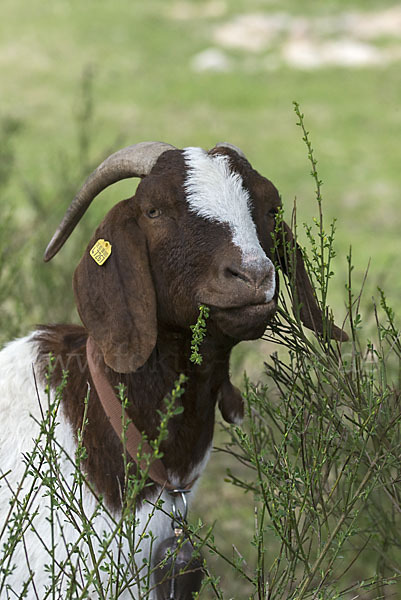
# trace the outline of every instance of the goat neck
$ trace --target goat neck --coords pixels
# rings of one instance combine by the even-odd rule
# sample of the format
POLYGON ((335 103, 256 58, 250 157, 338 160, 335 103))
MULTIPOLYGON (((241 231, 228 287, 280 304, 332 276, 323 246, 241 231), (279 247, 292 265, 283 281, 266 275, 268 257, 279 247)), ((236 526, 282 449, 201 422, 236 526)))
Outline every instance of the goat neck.
MULTIPOLYGON (((183 413, 172 418, 169 423, 169 437, 162 443, 163 461, 172 482, 190 481, 200 471, 208 456, 211 447, 213 434, 215 406, 222 388, 227 385, 230 344, 225 340, 217 342, 208 334, 201 347, 203 362, 200 366, 194 365, 189 361, 191 336, 185 332, 169 332, 161 328, 156 346, 145 366, 132 373, 119 374, 105 366, 105 374, 113 387, 121 383, 125 386, 129 404, 127 410, 128 416, 139 430, 146 432, 149 439, 157 438, 159 422, 158 411, 164 409, 164 399, 171 390, 180 373, 184 373, 188 378, 183 396, 179 399, 184 409, 183 413)), ((37 335, 41 350, 43 372, 47 364, 50 351, 57 358, 52 385, 60 384, 63 369, 68 368, 70 374, 64 391, 62 409, 74 432, 81 428, 88 379, 92 382, 86 364, 85 348, 86 334, 84 329, 76 326, 48 326, 37 335)), ((88 424, 84 432, 84 443, 87 450, 87 458, 84 465, 89 477, 110 508, 117 510, 121 504, 121 490, 124 485, 124 468, 122 458, 122 446, 103 411, 96 391, 92 383, 88 403, 88 424)), ((145 488, 139 500, 154 496, 157 492, 156 485, 145 488)))

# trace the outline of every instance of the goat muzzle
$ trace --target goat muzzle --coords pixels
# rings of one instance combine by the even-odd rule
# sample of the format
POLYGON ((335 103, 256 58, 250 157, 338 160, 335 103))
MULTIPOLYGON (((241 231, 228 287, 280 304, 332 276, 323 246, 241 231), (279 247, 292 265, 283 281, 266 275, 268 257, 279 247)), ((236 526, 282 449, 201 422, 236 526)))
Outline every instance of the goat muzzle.
POLYGON ((255 259, 251 256, 242 256, 235 250, 231 249, 222 260, 216 260, 212 267, 208 278, 202 285, 199 295, 199 300, 204 304, 224 309, 243 308, 254 305, 260 305, 269 304, 276 295, 276 273, 272 261, 266 256, 255 259))

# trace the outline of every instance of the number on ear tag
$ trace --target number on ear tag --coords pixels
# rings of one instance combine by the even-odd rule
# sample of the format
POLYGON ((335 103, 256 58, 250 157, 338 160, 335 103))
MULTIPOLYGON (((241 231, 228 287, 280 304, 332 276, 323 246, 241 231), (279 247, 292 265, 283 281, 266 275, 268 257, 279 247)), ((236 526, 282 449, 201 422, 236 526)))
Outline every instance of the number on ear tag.
POLYGON ((103 265, 108 258, 111 254, 112 246, 109 242, 99 238, 90 251, 90 255, 98 265, 103 265))

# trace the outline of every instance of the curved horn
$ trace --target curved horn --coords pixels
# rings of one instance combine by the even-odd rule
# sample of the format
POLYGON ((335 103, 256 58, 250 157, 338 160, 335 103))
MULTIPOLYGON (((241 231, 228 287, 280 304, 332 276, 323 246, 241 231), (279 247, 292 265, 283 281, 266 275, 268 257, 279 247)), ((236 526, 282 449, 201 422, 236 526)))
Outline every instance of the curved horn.
POLYGON ((236 146, 227 142, 219 142, 221 143, 217 143, 215 147, 218 148, 220 147, 230 149, 235 151, 241 157, 246 159, 246 157, 242 150, 236 146))
POLYGON ((109 156, 90 174, 68 208, 63 219, 47 247, 44 256, 44 262, 49 261, 58 252, 70 235, 92 201, 99 193, 112 184, 123 179, 134 177, 143 177, 149 174, 161 154, 169 150, 176 150, 174 146, 160 142, 142 142, 122 149, 109 156))

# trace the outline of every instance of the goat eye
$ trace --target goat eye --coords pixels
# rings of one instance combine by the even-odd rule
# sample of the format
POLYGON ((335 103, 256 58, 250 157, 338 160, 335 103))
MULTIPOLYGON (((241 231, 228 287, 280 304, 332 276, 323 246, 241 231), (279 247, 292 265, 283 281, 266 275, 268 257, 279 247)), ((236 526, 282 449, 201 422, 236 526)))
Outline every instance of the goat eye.
POLYGON ((160 209, 156 208, 152 208, 147 211, 147 216, 150 218, 155 218, 159 217, 162 213, 162 212, 160 209))

